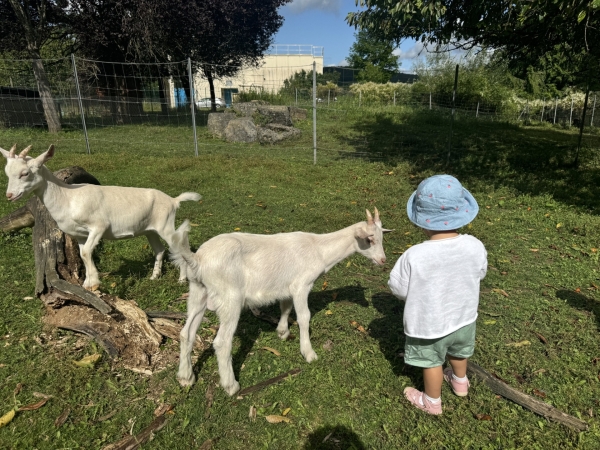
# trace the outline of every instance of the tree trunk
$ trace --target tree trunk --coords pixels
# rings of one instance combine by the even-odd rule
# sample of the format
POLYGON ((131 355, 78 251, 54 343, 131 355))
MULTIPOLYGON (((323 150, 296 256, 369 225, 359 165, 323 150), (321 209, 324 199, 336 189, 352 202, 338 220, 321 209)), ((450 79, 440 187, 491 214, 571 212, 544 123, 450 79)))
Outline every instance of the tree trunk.
POLYGON ((61 130, 60 116, 52 95, 50 87, 50 84, 45 71, 42 60, 38 58, 33 58, 33 71, 38 86, 38 90, 41 98, 45 117, 48 127, 48 131, 53 133, 60 132, 61 130))
POLYGON ((211 112, 216 112, 216 98, 214 85, 214 81, 211 70, 205 70, 205 75, 209 84, 210 95, 211 101, 211 112))
POLYGON ((159 94, 161 109, 161 114, 168 115, 168 108, 171 106, 168 104, 169 100, 169 77, 159 77, 159 94))

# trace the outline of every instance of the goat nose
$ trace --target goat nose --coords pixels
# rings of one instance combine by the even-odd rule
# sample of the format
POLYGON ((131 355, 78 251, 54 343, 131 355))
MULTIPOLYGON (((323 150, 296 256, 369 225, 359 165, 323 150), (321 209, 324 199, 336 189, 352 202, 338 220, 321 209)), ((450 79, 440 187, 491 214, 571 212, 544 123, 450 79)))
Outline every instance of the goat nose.
POLYGON ((381 263, 384 264, 386 263, 386 258, 384 257, 382 258, 381 259, 381 263))
POLYGON ((6 194, 7 199, 8 199, 10 200, 13 196, 13 194, 8 192, 6 194))

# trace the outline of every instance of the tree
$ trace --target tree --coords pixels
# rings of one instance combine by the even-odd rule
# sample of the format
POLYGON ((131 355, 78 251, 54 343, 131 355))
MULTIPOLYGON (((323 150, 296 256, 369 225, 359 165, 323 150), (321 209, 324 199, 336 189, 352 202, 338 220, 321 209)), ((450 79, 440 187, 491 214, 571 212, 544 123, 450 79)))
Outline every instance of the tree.
POLYGON ((33 70, 44 111, 45 118, 50 132, 57 132, 61 130, 60 117, 51 92, 50 85, 40 54, 42 46, 51 39, 56 30, 52 25, 52 17, 55 3, 50 0, 0 0, 0 52, 13 51, 23 54, 32 59, 33 70))
POLYGON ((178 0, 175 5, 170 5, 166 36, 169 47, 169 54, 176 60, 192 57, 195 70, 200 70, 209 83, 213 111, 216 110, 214 86, 214 80, 235 75, 244 66, 257 66, 272 43, 273 37, 283 23, 283 17, 277 13, 279 8, 292 0, 178 0))
POLYGON ((362 29, 355 34, 356 41, 351 47, 348 59, 349 65, 353 68, 359 71, 357 77, 359 81, 370 81, 380 83, 388 82, 393 74, 399 69, 398 56, 392 54, 396 47, 390 39, 383 39, 375 33, 366 29, 362 29))
POLYGON ((357 0, 366 10, 348 14, 347 20, 350 25, 370 31, 381 37, 398 42, 406 38, 415 39, 425 44, 438 45, 450 44, 454 47, 469 49, 479 47, 493 48, 501 51, 510 68, 526 73, 529 67, 538 68, 550 65, 554 73, 569 74, 573 82, 581 83, 598 82, 600 49, 600 0, 502 0, 494 1, 478 0, 470 2, 455 0, 424 0, 417 2, 406 0, 390 2, 386 0, 357 0))

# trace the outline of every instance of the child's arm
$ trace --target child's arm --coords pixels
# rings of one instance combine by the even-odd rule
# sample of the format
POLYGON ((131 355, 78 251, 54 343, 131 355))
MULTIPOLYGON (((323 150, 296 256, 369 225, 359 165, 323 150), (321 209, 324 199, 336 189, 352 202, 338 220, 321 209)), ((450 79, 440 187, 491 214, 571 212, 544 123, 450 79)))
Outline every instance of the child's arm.
POLYGON ((487 273, 487 264, 488 266, 487 257, 487 252, 484 248, 483 262, 480 274, 480 280, 483 280, 485 277, 487 273))
POLYGON ((404 255, 399 259, 390 273, 390 278, 388 282, 388 285, 392 293, 401 300, 405 300, 408 293, 409 278, 410 272, 410 267, 404 255))

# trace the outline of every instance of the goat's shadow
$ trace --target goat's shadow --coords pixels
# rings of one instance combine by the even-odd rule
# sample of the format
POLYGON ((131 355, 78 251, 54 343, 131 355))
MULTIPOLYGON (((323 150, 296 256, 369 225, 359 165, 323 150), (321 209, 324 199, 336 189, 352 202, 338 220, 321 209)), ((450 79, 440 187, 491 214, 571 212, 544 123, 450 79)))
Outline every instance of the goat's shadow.
POLYGON ((380 349, 385 358, 388 360, 395 375, 400 376, 408 376, 412 381, 413 385, 418 385, 422 384, 422 370, 404 363, 404 351, 405 337, 403 327, 403 315, 404 303, 399 300, 391 294, 386 292, 380 292, 373 295, 372 300, 372 304, 383 316, 372 321, 369 325, 370 336, 378 340, 380 349))
POLYGON ((556 290, 556 297, 567 301, 573 307, 581 310, 585 310, 595 315, 595 317, 598 329, 600 332, 600 302, 592 298, 585 296, 585 295, 568 290, 556 290))
POLYGON ((317 429, 309 435, 303 449, 306 450, 323 450, 336 449, 345 450, 349 449, 358 450, 366 450, 367 447, 363 444, 359 436, 347 426, 340 425, 334 426, 324 426, 317 429))
MULTIPOLYGON (((239 381, 241 367, 258 338, 263 331, 275 333, 277 325, 254 316, 249 310, 245 309, 242 313, 235 333, 239 338, 240 344, 232 355, 232 363, 235 376, 239 381)), ((368 306, 363 287, 356 285, 318 292, 309 293, 308 304, 312 315, 326 308, 329 303, 342 301, 355 303, 361 306, 368 306)), ((198 378, 203 366, 214 353, 212 347, 204 350, 194 365, 193 369, 198 378)), ((279 320, 280 314, 279 301, 271 305, 260 308, 261 313, 266 317, 279 320)), ((296 318, 294 309, 289 317, 296 318)))

